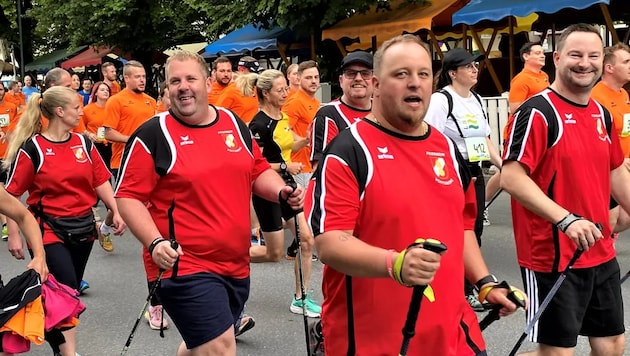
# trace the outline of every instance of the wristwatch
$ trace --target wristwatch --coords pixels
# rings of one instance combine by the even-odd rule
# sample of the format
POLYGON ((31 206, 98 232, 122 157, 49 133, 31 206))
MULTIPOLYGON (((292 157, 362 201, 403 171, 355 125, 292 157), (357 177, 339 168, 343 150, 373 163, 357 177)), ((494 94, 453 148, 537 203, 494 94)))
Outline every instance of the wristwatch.
POLYGON ((475 288, 476 288, 478 292, 485 284, 493 282, 496 283, 498 283, 498 279, 492 274, 491 274, 482 278, 475 283, 475 288))
POLYGON ((280 164, 280 168, 281 172, 284 172, 282 173, 286 172, 287 168, 287 164, 285 162, 281 162, 280 164))

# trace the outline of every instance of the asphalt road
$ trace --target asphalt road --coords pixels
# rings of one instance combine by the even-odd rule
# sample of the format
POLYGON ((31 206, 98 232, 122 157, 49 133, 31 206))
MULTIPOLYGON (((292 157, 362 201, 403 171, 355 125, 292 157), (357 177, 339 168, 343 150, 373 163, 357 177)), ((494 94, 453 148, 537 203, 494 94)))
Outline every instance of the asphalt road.
MULTIPOLYGON (((119 355, 148 293, 140 255, 141 249, 139 243, 128 233, 115 240, 115 252, 106 254, 96 243, 85 276, 91 287, 82 298, 87 307, 78 330, 78 352, 84 356, 119 355)), ((288 308, 293 292, 292 262, 284 260, 278 263, 252 264, 251 292, 246 311, 256 318, 256 327, 240 337, 237 343, 237 355, 287 356, 306 355, 302 317, 291 313, 288 308)), ((491 226, 485 228, 482 251, 490 268, 498 277, 520 286, 520 274, 516 264, 508 197, 504 193, 490 208, 491 226)), ((164 339, 159 337, 159 332, 150 329, 143 318, 127 355, 151 356, 174 355, 181 340, 175 329, 166 330, 164 339)), ((497 321, 484 332, 490 355, 507 355, 524 329, 524 312, 520 311, 514 315, 497 321)), ((15 261, 0 241, 0 271, 5 281, 22 272, 25 266, 24 261, 15 261)), ((625 234, 616 242, 622 274, 630 269, 630 234, 625 234)), ((315 262, 313 270, 313 283, 315 299, 321 300, 321 263, 315 262)), ((52 355, 48 345, 32 346, 31 356, 52 355)), ((587 340, 581 337, 575 355, 588 355, 587 340)), ((630 283, 624 286, 624 298, 630 301, 630 283)), ((520 350, 524 351, 533 349, 533 345, 526 342, 520 350)), ((630 320, 630 314, 626 307, 625 320, 627 326, 630 320)), ((402 325, 385 325, 381 326, 398 328, 402 325)), ((625 354, 630 355, 630 346, 625 354)))

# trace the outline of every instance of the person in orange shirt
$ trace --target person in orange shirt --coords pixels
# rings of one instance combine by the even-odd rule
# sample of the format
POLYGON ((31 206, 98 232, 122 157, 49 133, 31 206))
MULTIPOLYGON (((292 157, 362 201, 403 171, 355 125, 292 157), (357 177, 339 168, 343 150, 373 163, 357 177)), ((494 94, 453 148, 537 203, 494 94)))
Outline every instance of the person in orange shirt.
POLYGON ((18 82, 13 80, 9 82, 8 89, 5 94, 6 98, 5 99, 6 101, 15 104, 18 110, 26 105, 25 96, 20 95, 19 89, 18 82))
POLYGON ((117 80, 116 68, 114 64, 110 62, 102 63, 101 70, 103 77, 103 82, 107 84, 110 87, 112 96, 120 92, 121 91, 121 87, 117 80))
POLYGON ((235 113, 238 117, 246 123, 250 122, 259 110, 259 103, 254 90, 247 89, 253 87, 253 82, 258 76, 248 76, 247 74, 260 72, 261 68, 257 60, 249 56, 245 56, 240 59, 238 63, 238 71, 239 75, 234 79, 233 84, 227 86, 222 93, 216 102, 215 106, 223 107, 228 109, 235 113))
MULTIPOLYGON (((300 137, 309 137, 308 132, 315 116, 320 106, 320 101, 314 97, 320 85, 320 80, 318 67, 315 61, 309 60, 299 64, 298 69, 298 73, 300 80, 300 87, 298 91, 287 99, 282 111, 289 115, 289 124, 293 131, 300 137)), ((310 160, 310 146, 308 146, 292 154, 291 160, 294 162, 299 162, 303 164, 303 168, 302 173, 298 174, 296 178, 297 183, 303 186, 307 186, 312 172, 312 168, 310 160)))
MULTIPOLYGON (((616 131, 619 136, 619 140, 624 156, 624 166, 630 171, 630 100, 628 92, 622 87, 630 81, 630 47, 621 43, 619 43, 604 49, 604 66, 601 81, 596 84, 591 93, 591 97, 605 107, 611 113, 616 131)), ((622 231, 630 227, 630 218, 627 212, 621 211, 616 202, 611 201, 610 220, 613 231, 618 232, 622 231)))
POLYGON ((286 74, 287 80, 289 84, 289 94, 287 98, 289 97, 299 90, 300 86, 300 79, 298 75, 298 64, 294 63, 287 67, 286 74))
MULTIPOLYGON (((542 46, 537 42, 528 42, 520 50, 521 59, 524 63, 524 69, 512 79, 510 84, 509 99, 508 97, 510 117, 503 131, 503 140, 508 136, 508 129, 512 116, 521 104, 532 96, 543 90, 549 86, 549 79, 547 73, 541 70, 545 64, 545 55, 542 46)), ((485 197, 486 205, 500 189, 500 173, 498 170, 488 181, 486 185, 486 192, 485 197)), ((490 225, 489 216, 486 208, 484 211, 484 226, 490 225)))
MULTIPOLYGON (((105 129, 105 139, 111 142, 112 154, 110 162, 110 166, 113 176, 117 177, 120 166, 122 155, 126 142, 136 129, 146 121, 155 115, 157 105, 156 100, 144 93, 146 85, 146 73, 145 69, 141 63, 132 59, 124 65, 123 72, 126 87, 119 93, 111 97, 106 103, 105 118, 102 125, 105 129)), ((103 225, 102 223, 100 230, 105 239, 111 239, 114 230, 111 228, 112 220, 112 215, 110 210, 103 225)))
POLYGON ((208 100, 209 104, 215 105, 218 101, 220 97, 224 90, 228 87, 232 80, 233 74, 231 61, 226 57, 218 57, 213 63, 212 65, 215 78, 212 83, 211 89, 208 94, 208 100))
MULTIPOLYGON (((0 84, 0 159, 0 163, 5 159, 8 143, 8 137, 11 131, 16 127, 17 107, 12 103, 5 100, 7 98, 6 89, 1 81, 0 84)), ((0 220, 2 224, 1 238, 6 242, 8 239, 8 231, 6 225, 6 217, 0 213, 0 220)), ((6 170, 0 166, 0 185, 2 187, 7 178, 7 170, 6 170)))
POLYGON ((157 102, 157 106, 156 113, 159 113, 164 112, 169 110, 171 105, 170 104, 169 92, 167 84, 165 82, 160 85, 160 90, 157 102))

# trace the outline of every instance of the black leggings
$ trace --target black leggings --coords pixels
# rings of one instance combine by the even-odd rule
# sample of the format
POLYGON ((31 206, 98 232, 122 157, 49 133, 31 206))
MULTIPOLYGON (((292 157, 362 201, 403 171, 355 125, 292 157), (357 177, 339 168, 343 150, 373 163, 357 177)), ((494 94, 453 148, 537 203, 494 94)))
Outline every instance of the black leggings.
POLYGON ((50 273, 53 274, 57 281, 77 290, 83 277, 90 253, 92 249, 94 241, 75 245, 63 243, 57 243, 44 245, 46 256, 46 260, 50 273))
MULTIPOLYGON (((474 182, 475 196, 476 194, 477 213, 474 230, 478 244, 481 247, 481 237, 484 228, 483 223, 483 216, 485 208, 485 181, 483 172, 479 165, 474 163, 468 163, 468 167, 473 178, 476 178, 474 182)), ((471 284, 477 281, 470 282, 465 279, 465 295, 472 295, 474 286, 471 284)))

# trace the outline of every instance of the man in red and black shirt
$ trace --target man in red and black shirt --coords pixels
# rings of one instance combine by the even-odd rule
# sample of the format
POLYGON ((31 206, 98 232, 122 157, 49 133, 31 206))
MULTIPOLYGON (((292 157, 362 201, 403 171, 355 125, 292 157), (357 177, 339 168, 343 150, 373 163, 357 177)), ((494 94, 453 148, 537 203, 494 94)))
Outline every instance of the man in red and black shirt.
POLYGON ((373 56, 369 53, 360 51, 348 54, 342 61, 340 69, 342 73, 339 77, 339 81, 343 94, 339 99, 325 105, 318 110, 312 123, 311 136, 311 154, 310 159, 314 169, 321 158, 324 150, 336 135, 360 118, 365 116, 371 111, 371 99, 373 91, 373 87, 371 79, 373 74, 373 56))
POLYGON ((416 327, 416 337, 410 341, 409 355, 487 355, 475 314, 463 297, 464 277, 477 282, 490 302, 504 305, 503 311, 508 314, 517 308, 506 299, 507 290, 495 287, 495 279, 490 275, 480 252, 473 230, 476 213, 475 194, 466 164, 450 140, 424 122, 433 80, 430 55, 426 45, 413 35, 402 35, 386 41, 374 55, 374 97, 372 113, 339 134, 326 150, 308 190, 306 209, 321 260, 325 263, 323 282, 322 326, 326 355, 394 355, 398 353, 401 339, 400 328, 404 325, 412 291, 404 285, 431 285, 436 300, 422 304, 416 327), (418 238, 433 238, 442 241, 449 249, 443 256, 422 248, 406 248, 418 238))
POLYGON ((123 157, 116 193, 122 215, 126 218, 133 234, 145 247, 144 262, 148 280, 156 280, 160 269, 165 270, 158 293, 162 303, 184 340, 179 350, 180 354, 186 349, 196 354, 235 354, 234 325, 242 310, 249 293, 249 235, 249 199, 252 193, 269 200, 288 199, 292 207, 299 207, 303 198, 303 189, 291 190, 263 158, 246 125, 227 110, 207 105, 207 92, 211 85, 204 60, 198 55, 190 52, 178 52, 167 60, 166 71, 172 114, 165 112, 143 124, 129 139, 123 157), (172 247, 168 240, 175 240, 180 244, 176 250, 172 247))
POLYGON ((547 294, 578 248, 584 251, 530 334, 530 340, 539 343, 539 355, 572 355, 579 334, 589 337, 593 355, 622 355, 625 343, 624 334, 623 306, 620 285, 620 276, 608 216, 610 193, 626 210, 630 208, 630 175, 623 165, 623 155, 608 111, 590 98, 590 92, 602 72, 603 46, 598 30, 590 25, 576 24, 564 30, 555 53, 556 79, 549 88, 529 99, 515 112, 505 147, 501 184, 512 196, 512 211, 518 261, 522 269, 523 279, 532 301, 528 315, 530 321, 547 294), (595 224, 602 224, 602 232, 595 224))

